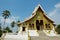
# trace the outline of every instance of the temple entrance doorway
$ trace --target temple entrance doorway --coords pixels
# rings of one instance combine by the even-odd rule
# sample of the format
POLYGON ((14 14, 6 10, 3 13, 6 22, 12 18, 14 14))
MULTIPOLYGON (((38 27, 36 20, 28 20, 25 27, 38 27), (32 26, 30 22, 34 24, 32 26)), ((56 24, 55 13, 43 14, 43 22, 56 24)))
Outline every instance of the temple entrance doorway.
POLYGON ((37 30, 40 30, 39 20, 36 20, 36 26, 37 30))
POLYGON ((39 30, 43 30, 43 20, 36 20, 36 29, 39 30))
POLYGON ((37 30, 40 30, 40 28, 41 27, 37 26, 37 30))
POLYGON ((22 31, 25 31, 25 27, 22 27, 22 31))
POLYGON ((43 29, 43 20, 40 20, 40 25, 42 31, 43 29))

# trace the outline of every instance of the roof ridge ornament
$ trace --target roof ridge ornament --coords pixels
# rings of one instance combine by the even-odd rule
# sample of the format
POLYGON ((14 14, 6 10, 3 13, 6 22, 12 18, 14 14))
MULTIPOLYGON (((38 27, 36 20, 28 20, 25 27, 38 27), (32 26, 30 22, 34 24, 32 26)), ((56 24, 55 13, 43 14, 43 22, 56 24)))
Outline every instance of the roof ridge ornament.
POLYGON ((33 12, 34 13, 38 10, 39 6, 41 8, 43 12, 45 12, 41 5, 39 3, 35 8, 33 12))

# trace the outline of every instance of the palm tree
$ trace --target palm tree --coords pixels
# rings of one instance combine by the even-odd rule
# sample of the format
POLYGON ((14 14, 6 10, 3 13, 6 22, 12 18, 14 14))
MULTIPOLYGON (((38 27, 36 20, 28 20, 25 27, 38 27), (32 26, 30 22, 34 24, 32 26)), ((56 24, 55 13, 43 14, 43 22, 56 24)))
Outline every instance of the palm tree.
MULTIPOLYGON (((16 24, 19 28, 19 25, 20 21, 18 20, 17 22, 13 21, 11 22, 11 26, 12 28, 16 26, 16 24)), ((18 28, 18 30, 19 30, 19 29, 18 28)), ((18 32, 18 31, 17 30, 17 32, 18 32)))
POLYGON ((6 11, 3 11, 2 15, 4 18, 4 24, 5 26, 6 19, 10 16, 10 12, 8 10, 4 10, 6 11))
POLYGON ((11 24, 12 29, 15 25, 16 24, 15 21, 12 21, 11 24))
POLYGON ((20 21, 18 19, 17 24, 17 26, 20 27, 20 21))
POLYGON ((13 21, 12 20, 11 25, 12 29, 16 24, 19 28, 20 24, 19 26, 20 21, 18 20, 17 22, 13 21))

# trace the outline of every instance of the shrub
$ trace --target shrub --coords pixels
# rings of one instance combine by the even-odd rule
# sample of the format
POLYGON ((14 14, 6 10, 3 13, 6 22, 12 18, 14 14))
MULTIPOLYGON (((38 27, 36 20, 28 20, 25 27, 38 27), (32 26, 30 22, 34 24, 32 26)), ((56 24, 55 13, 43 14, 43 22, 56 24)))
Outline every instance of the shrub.
POLYGON ((0 30, 0 38, 2 35, 2 30, 0 30))
POLYGON ((57 26, 55 30, 59 35, 60 33, 60 24, 58 25, 57 26))

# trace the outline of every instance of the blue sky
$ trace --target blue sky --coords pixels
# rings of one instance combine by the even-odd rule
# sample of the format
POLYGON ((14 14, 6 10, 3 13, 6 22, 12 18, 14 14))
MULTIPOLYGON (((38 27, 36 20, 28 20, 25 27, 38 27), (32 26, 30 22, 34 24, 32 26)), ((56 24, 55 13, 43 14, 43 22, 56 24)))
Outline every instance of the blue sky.
POLYGON ((2 12, 2 11, 7 9, 8 10, 11 12, 11 16, 13 16, 17 17, 17 15, 22 22, 23 20, 24 19, 30 16, 32 13, 35 7, 39 4, 41 4, 41 5, 46 12, 48 13, 52 10, 54 9, 54 5, 58 3, 60 3, 60 0, 0 0, 0 16, 2 12))
MULTIPOLYGON (((7 19, 8 24, 9 23, 14 20, 16 21, 17 20, 23 21, 23 20, 31 15, 35 7, 39 4, 40 4, 45 11, 46 11, 47 15, 51 17, 57 24, 60 24, 60 19, 59 21, 60 13, 60 0, 0 0, 0 19, 3 19, 2 16, 2 12, 5 10, 9 10, 11 13, 11 15, 9 19, 7 19)), ((2 21, 4 20, 0 20, 2 21)))

